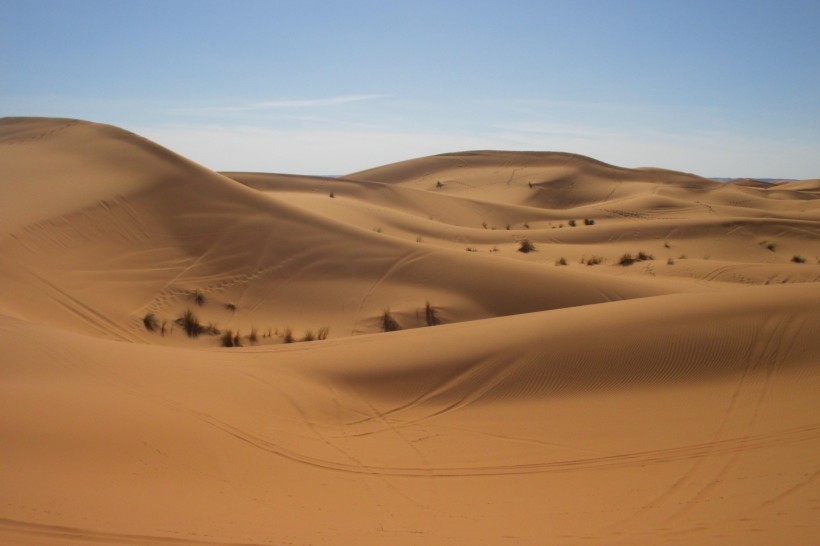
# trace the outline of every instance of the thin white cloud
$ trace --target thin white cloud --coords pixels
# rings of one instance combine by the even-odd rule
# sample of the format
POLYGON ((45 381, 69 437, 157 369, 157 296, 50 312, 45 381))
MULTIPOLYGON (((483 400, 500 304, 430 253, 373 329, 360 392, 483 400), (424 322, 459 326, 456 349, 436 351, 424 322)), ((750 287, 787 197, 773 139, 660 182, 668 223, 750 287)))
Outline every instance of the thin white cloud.
POLYGON ((236 125, 190 125, 133 126, 128 128, 212 169, 330 175, 344 174, 392 162, 439 153, 481 149, 563 151, 576 153, 624 167, 653 166, 691 172, 705 176, 793 178, 817 178, 813 141, 794 140, 787 142, 758 135, 754 137, 704 131, 698 133, 639 131, 625 131, 606 138, 607 130, 588 127, 573 134, 571 127, 559 126, 553 131, 520 131, 506 130, 475 133, 418 130, 411 128, 325 127, 321 128, 273 129, 236 125))
POLYGON ((155 127, 128 127, 136 132, 214 170, 281 172, 301 174, 340 175, 406 159, 440 153, 493 147, 494 141, 483 137, 407 131, 361 130, 274 130, 243 126, 193 125, 167 125, 155 127))
POLYGON ((358 102, 374 100, 387 97, 385 94, 358 94, 310 99, 284 99, 219 106, 186 108, 176 110, 177 112, 192 113, 245 112, 251 111, 274 110, 301 109, 342 105, 358 102))
POLYGON ((525 133, 533 135, 567 136, 574 137, 597 138, 605 138, 609 139, 622 137, 623 133, 608 130, 595 127, 589 128, 582 126, 577 126, 538 122, 520 122, 506 125, 500 125, 499 129, 508 131, 525 133))

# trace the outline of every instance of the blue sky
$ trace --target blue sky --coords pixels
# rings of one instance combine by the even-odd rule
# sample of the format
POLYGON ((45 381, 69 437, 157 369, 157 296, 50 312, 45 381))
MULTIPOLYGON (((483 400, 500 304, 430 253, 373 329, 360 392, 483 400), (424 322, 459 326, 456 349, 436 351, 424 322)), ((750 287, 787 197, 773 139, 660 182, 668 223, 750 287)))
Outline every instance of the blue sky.
POLYGON ((117 125, 141 134, 213 169, 324 174, 340 174, 422 155, 473 149, 554 150, 578 153, 623 166, 659 166, 710 176, 820 178, 820 1, 515 1, 234 1, 0 1, 0 116, 26 115, 75 117, 117 125))

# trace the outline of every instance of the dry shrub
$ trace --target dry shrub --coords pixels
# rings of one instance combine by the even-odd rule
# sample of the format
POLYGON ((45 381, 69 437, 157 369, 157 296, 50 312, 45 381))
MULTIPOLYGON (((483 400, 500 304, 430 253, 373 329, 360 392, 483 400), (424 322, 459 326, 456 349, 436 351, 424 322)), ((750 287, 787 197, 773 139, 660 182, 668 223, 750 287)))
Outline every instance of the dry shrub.
POLYGON ((188 308, 175 322, 180 325, 189 337, 196 337, 203 333, 204 328, 203 327, 194 313, 188 308))
POLYGON ((382 325, 383 331, 388 332, 397 331, 401 329, 401 328, 397 321, 393 317, 389 310, 384 310, 382 317, 382 325))
POLYGON ((203 293, 199 290, 195 290, 192 294, 192 298, 194 302, 197 306, 203 306, 205 301, 205 297, 203 293))
POLYGON ((535 245, 528 239, 524 239, 519 243, 519 247, 518 251, 524 253, 528 253, 536 250, 535 245))
POLYGON ((233 339, 234 337, 232 330, 228 329, 223 332, 220 341, 222 347, 234 347, 233 339))
POLYGON ((158 320, 154 313, 149 312, 144 315, 143 320, 144 327, 149 331, 155 331, 158 326, 158 320))
POLYGON ((441 324, 441 321, 435 308, 427 301, 425 308, 425 318, 427 326, 433 326, 441 324))

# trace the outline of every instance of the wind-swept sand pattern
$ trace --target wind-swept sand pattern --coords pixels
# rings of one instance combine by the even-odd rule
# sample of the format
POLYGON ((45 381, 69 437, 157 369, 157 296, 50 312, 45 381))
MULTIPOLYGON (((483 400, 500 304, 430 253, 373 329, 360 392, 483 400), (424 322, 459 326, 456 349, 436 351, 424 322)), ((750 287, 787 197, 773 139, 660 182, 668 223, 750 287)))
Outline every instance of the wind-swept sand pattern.
POLYGON ((572 154, 471 152, 417 159, 336 178, 212 172, 129 132, 75 120, 12 118, 0 121, 0 341, 0 438, 0 542, 11 544, 772 544, 813 544, 820 530, 820 338, 820 198, 817 181, 720 183, 663 169, 624 169, 572 154), (220 348, 220 335, 187 336, 176 320, 188 309, 214 331, 236 332, 241 347, 220 348), (402 330, 382 332, 386 310, 402 330), (324 327, 327 340, 300 342, 324 327), (524 238, 536 245, 533 253, 518 252, 524 238), (638 260, 619 266, 625 253, 638 260))

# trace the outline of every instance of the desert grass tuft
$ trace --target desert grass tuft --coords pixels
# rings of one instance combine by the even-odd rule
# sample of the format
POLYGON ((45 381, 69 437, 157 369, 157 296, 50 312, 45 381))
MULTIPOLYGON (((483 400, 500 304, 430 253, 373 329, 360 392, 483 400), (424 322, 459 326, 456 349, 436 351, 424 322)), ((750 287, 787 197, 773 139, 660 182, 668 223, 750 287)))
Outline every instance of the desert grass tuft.
POLYGON ((558 266, 566 266, 567 264, 566 258, 562 257, 557 260, 556 259, 555 265, 558 266))
POLYGON ((248 339, 251 343, 256 343, 258 340, 258 335, 256 327, 252 327, 248 339))
POLYGON ((187 309, 176 321, 177 324, 181 326, 188 336, 194 338, 199 336, 203 331, 203 327, 200 323, 197 317, 190 309, 187 309))
POLYGON ((149 331, 155 331, 158 326, 158 320, 154 313, 149 312, 145 314, 142 320, 145 328, 149 331))
POLYGON ((195 290, 192 294, 191 296, 195 304, 200 307, 204 305, 205 301, 205 297, 203 293, 199 290, 195 290))
POLYGON ((535 245, 528 239, 524 239, 519 243, 519 247, 518 251, 524 253, 528 253, 536 250, 535 245))
POLYGON ((283 342, 286 343, 293 343, 295 340, 293 336, 292 331, 290 328, 286 328, 286 329, 283 336, 283 342))
POLYGON ((388 332, 397 331, 402 328, 394 318, 389 310, 385 310, 382 315, 382 325, 383 331, 388 332))
POLYGON ((203 327, 202 333, 209 335, 218 335, 221 333, 221 329, 216 325, 218 324, 209 321, 208 325, 203 327))
POLYGON ((305 342, 309 342, 313 341, 317 338, 311 330, 307 330, 303 338, 304 343, 305 342))
POLYGON ((329 334, 329 327, 320 327, 318 331, 317 336, 317 340, 326 340, 329 334))
POLYGON ((234 336, 232 330, 228 329, 223 332, 223 333, 220 339, 221 347, 234 347, 233 338, 234 336))
POLYGON ((646 253, 640 250, 637 255, 633 256, 631 253, 627 253, 623 254, 617 263, 622 266, 627 266, 631 265, 636 262, 641 261, 654 260, 654 256, 646 253))
POLYGON ((791 260, 793 263, 797 263, 802 264, 806 262, 805 258, 799 255, 794 255, 791 260))
POLYGON ((442 324, 437 311, 428 300, 425 307, 425 321, 428 326, 434 326, 442 324))

